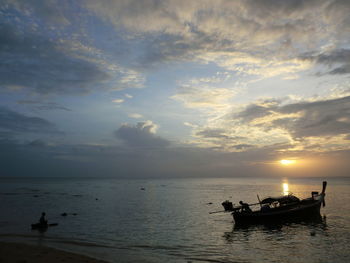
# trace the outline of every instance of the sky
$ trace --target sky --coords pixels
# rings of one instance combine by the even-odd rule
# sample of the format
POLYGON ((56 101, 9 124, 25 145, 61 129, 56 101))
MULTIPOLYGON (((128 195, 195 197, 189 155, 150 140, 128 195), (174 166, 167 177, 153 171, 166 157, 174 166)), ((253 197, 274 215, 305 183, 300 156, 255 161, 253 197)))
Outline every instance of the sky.
POLYGON ((342 0, 197 0, 75 0, 0 0, 0 176, 110 176, 123 178, 273 176, 285 177, 334 176, 349 176, 350 136, 350 1, 342 0))

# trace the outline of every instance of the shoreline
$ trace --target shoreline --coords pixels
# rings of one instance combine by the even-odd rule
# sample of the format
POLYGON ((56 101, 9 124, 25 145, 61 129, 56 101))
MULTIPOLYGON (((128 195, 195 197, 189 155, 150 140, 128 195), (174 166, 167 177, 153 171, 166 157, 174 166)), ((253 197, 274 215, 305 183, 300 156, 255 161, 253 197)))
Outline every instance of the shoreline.
POLYGON ((72 262, 77 263, 109 263, 109 262, 97 259, 87 256, 70 252, 65 251, 54 248, 43 246, 12 242, 4 242, 0 241, 0 262, 3 263, 44 263, 48 262, 53 263, 61 263, 63 262, 68 263, 72 262))

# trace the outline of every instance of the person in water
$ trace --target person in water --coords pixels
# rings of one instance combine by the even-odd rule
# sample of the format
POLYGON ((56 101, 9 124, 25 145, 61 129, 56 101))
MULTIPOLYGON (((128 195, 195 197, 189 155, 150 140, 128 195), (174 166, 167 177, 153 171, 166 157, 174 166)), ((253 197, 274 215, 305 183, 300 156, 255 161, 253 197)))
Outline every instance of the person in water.
POLYGON ((241 206, 243 212, 252 212, 251 208, 250 210, 249 204, 242 202, 244 201, 239 201, 239 203, 241 206))
POLYGON ((46 213, 45 215, 45 212, 43 212, 39 220, 39 223, 42 225, 47 225, 47 221, 45 217, 46 213))

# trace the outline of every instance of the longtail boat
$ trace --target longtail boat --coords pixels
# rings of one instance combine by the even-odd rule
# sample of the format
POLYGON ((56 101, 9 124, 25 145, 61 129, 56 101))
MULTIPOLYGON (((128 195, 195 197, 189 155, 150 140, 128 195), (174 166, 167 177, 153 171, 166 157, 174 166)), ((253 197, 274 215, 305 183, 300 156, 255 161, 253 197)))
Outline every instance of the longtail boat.
POLYGON ((226 212, 232 212, 235 223, 240 225, 245 224, 267 224, 277 222, 304 220, 310 219, 314 217, 320 217, 320 212, 321 204, 325 205, 325 194, 327 183, 328 182, 324 181, 321 193, 315 191, 311 192, 311 197, 303 199, 300 199, 292 194, 280 197, 268 197, 254 204, 247 204, 240 202, 241 206, 233 206, 232 202, 227 200, 222 203, 226 212), (256 210, 249 209, 250 207, 256 205, 260 205, 260 209, 256 210))

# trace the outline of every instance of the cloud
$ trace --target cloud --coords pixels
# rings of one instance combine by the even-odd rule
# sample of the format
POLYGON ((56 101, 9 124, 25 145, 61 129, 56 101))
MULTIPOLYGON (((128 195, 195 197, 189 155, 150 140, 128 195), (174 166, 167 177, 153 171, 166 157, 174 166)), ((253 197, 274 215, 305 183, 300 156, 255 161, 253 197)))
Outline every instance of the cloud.
MULTIPOLYGON (((115 27, 114 34, 119 38, 123 34, 123 41, 119 44, 133 54, 123 61, 127 68, 119 68, 115 65, 108 65, 108 69, 114 68, 114 73, 105 68, 108 60, 102 57, 115 53, 116 46, 111 51, 108 44, 104 51, 90 59, 87 51, 83 56, 75 56, 74 63, 61 62, 68 64, 76 74, 74 86, 80 86, 75 91, 88 91, 98 84, 104 85, 106 81, 115 82, 115 89, 143 86, 144 80, 138 70, 147 71, 160 64, 177 61, 194 61, 204 63, 212 63, 238 74, 244 74, 267 78, 281 75, 286 79, 297 78, 297 73, 310 69, 310 60, 298 59, 303 54, 319 49, 332 42, 335 50, 344 43, 349 43, 345 33, 349 30, 348 15, 349 3, 345 1, 323 0, 292 0, 278 1, 274 0, 248 1, 208 0, 189 2, 184 0, 110 1, 104 3, 90 0, 79 3, 82 11, 87 9, 89 15, 93 15, 115 27), (79 74, 73 64, 81 62, 83 72, 85 67, 85 74, 79 74), (344 41, 336 45, 332 40, 336 36, 344 41), (137 38, 137 45, 133 42, 137 38)), ((28 13, 32 16, 38 16, 44 21, 61 25, 74 24, 71 15, 75 10, 71 10, 68 5, 51 0, 44 4, 39 4, 34 1, 10 1, 11 5, 24 14, 28 13)), ((331 74, 342 74, 348 72, 348 67, 344 66, 334 70, 331 74)), ((80 35, 85 35, 87 30, 82 23, 80 35)), ((59 90, 72 85, 66 80, 59 90)), ((86 13, 80 12, 79 17, 89 18, 86 13)), ((13 83, 12 87, 19 86, 24 83, 13 83)), ((87 50, 88 46, 82 45, 83 41, 77 41, 82 46, 87 50)), ((48 48, 58 51, 51 44, 48 48)), ((63 58, 72 58, 65 53, 63 58)))
POLYGON ((242 119, 246 122, 249 122, 255 119, 260 118, 261 118, 270 114, 278 105, 278 101, 272 100, 268 101, 264 101, 263 103, 255 104, 251 104, 247 106, 244 110, 238 113, 233 117, 237 118, 242 119))
POLYGON ((65 3, 60 2, 62 1, 48 0, 43 2, 39 2, 35 0, 28 0, 24 1, 20 0, 3 0, 3 4, 5 3, 11 6, 24 13, 33 13, 37 16, 42 18, 44 21, 54 25, 61 25, 65 26, 70 24, 69 20, 66 17, 63 11, 64 9, 65 3))
POLYGON ((333 33, 334 34, 341 39, 347 39, 350 31, 350 20, 348 15, 350 11, 350 5, 349 1, 343 0, 335 0, 333 1, 328 1, 328 4, 329 3, 325 9, 325 13, 324 15, 325 19, 329 24, 333 25, 331 29, 332 29, 333 33))
POLYGON ((227 84, 231 77, 227 72, 217 72, 214 76, 205 78, 193 78, 188 81, 181 83, 179 88, 177 90, 175 95, 170 98, 183 102, 186 107, 191 108, 195 108, 205 110, 210 110, 210 112, 221 112, 227 109, 229 100, 235 96, 237 92, 230 88, 222 87, 222 86, 227 84))
POLYGON ((34 109, 41 110, 57 110, 72 111, 72 110, 66 107, 60 105, 54 102, 45 102, 33 100, 21 100, 17 101, 17 103, 23 105, 27 105, 34 108, 34 109))
POLYGON ((322 101, 321 101, 292 104, 280 107, 278 110, 282 113, 301 113, 300 118, 286 118, 273 121, 273 124, 288 129, 295 138, 314 136, 330 136, 349 133, 350 129, 350 96, 342 98, 322 101))
MULTIPOLYGON (((255 177, 278 176, 290 176, 287 170, 276 169, 275 162, 281 158, 280 149, 284 149, 286 145, 274 145, 266 147, 248 149, 242 152, 222 152, 190 147, 164 147, 146 151, 140 151, 134 148, 130 148, 111 146, 81 145, 53 145, 49 146, 41 142, 30 144, 22 144, 11 140, 4 141, 0 139, 0 164, 2 168, 2 176, 66 176, 98 177, 102 175, 106 177, 129 178, 208 177, 220 177, 251 176, 255 177)), ((311 154, 304 151, 302 156, 294 152, 289 154, 298 157, 304 157, 300 160, 321 159, 315 165, 301 169, 292 169, 293 176, 305 177, 305 172, 310 176, 327 176, 336 170, 338 176, 348 176, 350 151, 339 151, 329 152, 326 158, 318 154, 311 154)))
MULTIPOLYGON (((0 141, 0 163, 2 167, 2 175, 13 176, 80 176, 87 177, 92 176, 96 177, 102 175, 123 178, 149 178, 156 177, 160 178, 175 177, 187 177, 238 176, 243 174, 256 175, 265 175, 262 169, 253 173, 254 167, 244 162, 246 156, 216 152, 205 149, 199 149, 188 147, 164 147, 158 148, 148 151, 140 151, 134 148, 128 149, 121 147, 85 145, 58 145, 48 146, 40 140, 27 144, 21 144, 17 142, 5 141, 0 141)), ((266 155, 264 151, 254 153, 255 156, 264 157, 261 161, 266 160, 266 155)))
POLYGON ((43 147, 47 146, 47 143, 44 141, 40 139, 37 139, 32 141, 27 145, 34 147, 43 147))
MULTIPOLYGON (((53 39, 48 38, 48 32, 38 32, 31 30, 22 30, 19 25, 4 23, 0 27, 0 88, 23 90, 32 92, 43 95, 53 94, 64 95, 74 95, 85 94, 97 89, 108 90, 121 90, 127 88, 139 88, 143 86, 144 77, 133 69, 129 69, 108 61, 98 49, 83 44, 78 40, 68 40, 63 38, 53 39)), ((59 32, 55 32, 58 37, 59 32)))
POLYGON ((194 127, 193 137, 196 138, 190 142, 199 147, 208 148, 216 151, 231 152, 240 152, 252 147, 256 147, 257 146, 245 143, 240 142, 246 142, 250 139, 248 137, 241 135, 239 136, 227 127, 216 128, 204 127, 198 127, 194 127))
POLYGON ((64 52, 54 43, 45 39, 38 35, 29 33, 22 33, 18 31, 13 27, 3 23, 0 27, 0 34, 1 38, 0 45, 0 87, 5 87, 10 88, 13 86, 28 88, 40 94, 73 94, 86 93, 99 83, 109 80, 109 75, 102 70, 99 65, 83 59, 72 56, 64 52))
POLYGON ((123 141, 127 145, 131 147, 142 148, 160 148, 168 146, 171 143, 167 140, 155 135, 157 129, 157 125, 156 125, 150 121, 144 122, 138 122, 135 126, 131 126, 126 124, 122 125, 119 129, 115 131, 115 136, 123 141))
POLYGON ((177 90, 177 94, 172 96, 172 98, 180 101, 184 103, 186 107, 193 108, 206 108, 215 109, 219 110, 226 107, 227 103, 227 100, 231 98, 234 94, 232 90, 224 88, 201 87, 187 86, 183 86, 177 90))
MULTIPOLYGON (((229 33, 235 32, 237 37, 245 36, 248 33, 255 32, 260 36, 267 33, 267 28, 274 26, 270 31, 282 31, 293 30, 294 27, 307 19, 306 14, 312 14, 312 11, 319 10, 327 7, 326 3, 332 1, 309 1, 287 0, 282 2, 274 0, 260 1, 233 1, 221 0, 213 2, 209 0, 205 0, 200 2, 190 2, 183 0, 173 0, 161 1, 157 0, 141 1, 130 0, 128 1, 110 1, 108 5, 93 1, 87 1, 87 7, 98 15, 109 21, 117 27, 123 27, 136 32, 163 32, 174 35, 187 35, 194 32, 233 37, 229 33), (231 27, 224 27, 224 25, 231 25, 231 27), (263 30, 261 34, 258 29, 263 30)), ((251 35, 251 40, 256 36, 251 35)))
POLYGON ((226 135, 225 134, 225 130, 223 129, 204 129, 197 132, 196 131, 196 136, 198 136, 206 138, 226 139, 229 139, 230 137, 226 135))
POLYGON ((246 149, 252 147, 254 147, 254 145, 244 144, 236 144, 238 145, 234 145, 232 146, 238 150, 246 149))
MULTIPOLYGON (((145 71, 156 64, 182 60, 191 61, 213 62, 224 68, 246 74, 268 77, 284 75, 288 78, 303 70, 308 69, 309 65, 306 60, 298 60, 301 54, 322 48, 327 43, 333 43, 335 50, 344 43, 348 43, 349 20, 348 15, 350 7, 348 1, 334 0, 288 0, 282 1, 274 0, 250 1, 242 0, 235 1, 223 0, 212 1, 208 0, 190 2, 183 0, 155 0, 139 1, 135 0, 102 2, 89 0, 78 3, 82 9, 115 27, 115 35, 124 34, 125 39, 138 40, 135 46, 126 41, 122 42, 133 54, 125 64, 145 71), (334 37, 343 40, 334 45, 334 37)), ((72 13, 77 11, 71 9, 69 5, 58 1, 50 0, 44 4, 33 1, 12 1, 5 2, 27 16, 38 17, 44 22, 67 26, 73 24, 72 13)), ((130 73, 120 79, 119 85, 139 78, 138 74, 134 75, 130 73)), ((78 16, 85 19, 88 15, 81 11, 78 16)), ((337 74, 349 70, 345 68, 333 72, 337 74)), ((87 31, 82 22, 81 35, 87 31)), ((106 75, 98 78, 106 79, 106 75)))
POLYGON ((137 119, 142 118, 143 118, 143 115, 136 113, 132 113, 127 115, 131 118, 137 119))
POLYGON ((313 62, 324 65, 328 67, 327 73, 335 75, 340 74, 349 74, 350 72, 350 49, 346 49, 342 48, 343 49, 335 49, 328 51, 319 53, 311 54, 306 54, 301 57, 302 59, 307 60, 313 61, 313 62))
POLYGON ((154 63, 183 60, 202 60, 217 63, 221 66, 233 70, 243 71, 247 74, 261 75, 269 77, 284 74, 293 74, 309 68, 307 62, 293 59, 308 51, 323 47, 325 43, 330 43, 335 36, 339 38, 344 34, 343 41, 348 44, 348 39, 344 33, 349 29, 348 17, 349 3, 345 1, 321 0, 292 0, 280 1, 276 0, 250 1, 207 0, 190 2, 183 0, 172 0, 160 1, 156 0, 142 1, 110 1, 106 4, 91 0, 86 2, 86 7, 102 19, 114 25, 117 31, 127 31, 132 36, 143 36, 143 53, 139 58, 143 67, 148 67, 154 63))
POLYGON ((55 125, 48 121, 42 118, 36 117, 27 116, 16 112, 11 110, 4 107, 0 107, 0 130, 4 132, 15 133, 43 133, 56 134, 61 133, 56 127, 55 125))
POLYGON ((115 99, 111 101, 114 103, 120 104, 124 102, 124 99, 115 99))
POLYGON ((348 133, 350 128, 350 121, 349 117, 350 111, 350 96, 341 98, 309 102, 302 102, 283 105, 277 102, 271 103, 265 103, 264 105, 252 104, 248 106, 243 110, 233 115, 242 123, 247 123, 267 128, 280 127, 285 129, 293 135, 293 137, 298 138, 313 136, 330 136, 340 134, 348 133))
POLYGON ((193 132, 194 140, 191 142, 203 147, 213 148, 224 151, 239 151, 279 144, 286 145, 284 151, 301 151, 305 150, 324 151, 331 151, 348 149, 350 145, 348 140, 350 132, 350 96, 340 98, 319 100, 315 101, 303 101, 295 103, 288 103, 284 100, 262 100, 247 105, 231 114, 225 115, 212 121, 208 121, 207 126, 197 126, 193 127, 193 132))

